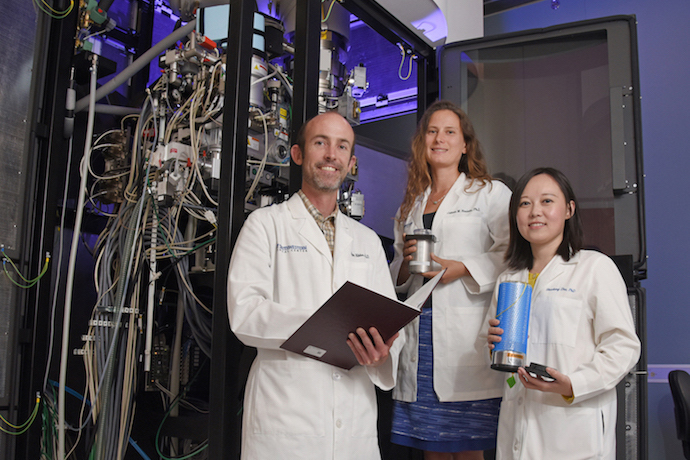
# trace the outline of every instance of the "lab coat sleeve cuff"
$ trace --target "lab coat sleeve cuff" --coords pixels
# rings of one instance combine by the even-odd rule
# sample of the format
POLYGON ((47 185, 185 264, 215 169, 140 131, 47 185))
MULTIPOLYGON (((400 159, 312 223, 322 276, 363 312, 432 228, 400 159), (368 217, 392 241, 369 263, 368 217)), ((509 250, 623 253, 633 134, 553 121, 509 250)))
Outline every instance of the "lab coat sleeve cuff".
POLYGON ((467 269, 470 275, 460 278, 463 284, 469 293, 476 295, 492 291, 495 285, 495 281, 498 274, 495 266, 488 256, 483 256, 479 259, 465 259, 461 261, 467 269), (489 274, 484 268, 490 267, 489 274))
POLYGON ((414 276, 410 275, 406 281, 403 284, 395 286, 396 293, 404 293, 402 294, 408 293, 414 276))
POLYGON ((400 285, 397 285, 397 280, 398 276, 402 263, 402 257, 397 257, 390 263, 390 271, 392 280, 395 287, 396 293, 401 293, 406 294, 409 290, 414 276, 410 275, 405 282, 400 285))
POLYGON ((365 366, 368 375, 370 379, 376 386, 385 391, 391 390, 395 385, 395 374, 393 371, 394 367, 397 368, 397 363, 394 363, 392 357, 390 357, 385 363, 378 367, 373 367, 365 366))
POLYGON ((583 388, 586 388, 586 383, 584 380, 582 375, 576 372, 569 376, 571 382, 571 386, 573 394, 572 398, 564 398, 567 403, 571 405, 576 404, 582 400, 583 388))
POLYGON ((379 367, 365 367, 370 379, 376 386, 385 391, 392 389, 396 384, 400 354, 406 340, 406 335, 404 329, 400 331, 400 335, 394 342, 389 352, 389 355, 387 361, 379 367))
POLYGON ((481 286, 476 282, 472 276, 466 276, 461 278, 461 280, 467 291, 472 294, 476 295, 481 293, 481 286))

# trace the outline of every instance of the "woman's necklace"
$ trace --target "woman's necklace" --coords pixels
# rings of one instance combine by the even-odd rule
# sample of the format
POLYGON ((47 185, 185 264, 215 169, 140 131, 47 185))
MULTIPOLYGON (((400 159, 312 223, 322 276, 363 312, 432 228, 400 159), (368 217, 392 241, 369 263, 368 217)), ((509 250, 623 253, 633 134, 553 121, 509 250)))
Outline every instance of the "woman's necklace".
POLYGON ((449 190, 448 189, 440 198, 436 200, 432 200, 432 202, 435 206, 436 205, 441 201, 444 199, 447 194, 449 190))

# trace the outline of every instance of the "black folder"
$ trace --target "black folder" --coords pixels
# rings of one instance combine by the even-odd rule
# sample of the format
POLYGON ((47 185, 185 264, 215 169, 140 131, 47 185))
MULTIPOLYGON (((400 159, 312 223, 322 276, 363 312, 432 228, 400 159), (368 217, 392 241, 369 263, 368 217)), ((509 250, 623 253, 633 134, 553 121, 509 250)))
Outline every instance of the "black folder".
POLYGON ((348 281, 337 291, 281 345, 281 348, 305 356, 348 370, 358 364, 357 359, 347 344, 348 335, 359 327, 368 330, 371 326, 376 327, 384 341, 386 341, 421 313, 422 307, 446 270, 443 270, 404 302, 389 298, 364 287, 348 281))

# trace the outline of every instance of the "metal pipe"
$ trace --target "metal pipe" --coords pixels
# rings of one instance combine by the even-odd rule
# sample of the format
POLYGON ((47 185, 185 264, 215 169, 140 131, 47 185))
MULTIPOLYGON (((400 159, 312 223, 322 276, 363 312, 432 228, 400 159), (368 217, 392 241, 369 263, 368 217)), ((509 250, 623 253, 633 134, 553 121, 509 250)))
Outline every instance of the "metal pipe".
MULTIPOLYGON (((195 30, 196 22, 195 18, 184 26, 177 29, 143 54, 135 61, 116 76, 98 89, 96 92, 96 101, 101 99, 113 91, 134 75, 162 52, 176 42, 195 30)), ((86 108, 89 102, 89 97, 85 97, 76 102, 75 112, 79 112, 86 108)))
POLYGON ((63 318, 62 345, 59 377, 58 400, 58 460, 63 460, 65 456, 65 392, 71 316, 71 309, 77 252, 80 242, 80 232, 85 200, 86 182, 88 178, 87 166, 90 160, 91 144, 94 130, 98 55, 92 55, 90 87, 90 95, 88 96, 89 110, 85 143, 81 172, 81 179, 70 253, 67 278, 65 304, 63 318))

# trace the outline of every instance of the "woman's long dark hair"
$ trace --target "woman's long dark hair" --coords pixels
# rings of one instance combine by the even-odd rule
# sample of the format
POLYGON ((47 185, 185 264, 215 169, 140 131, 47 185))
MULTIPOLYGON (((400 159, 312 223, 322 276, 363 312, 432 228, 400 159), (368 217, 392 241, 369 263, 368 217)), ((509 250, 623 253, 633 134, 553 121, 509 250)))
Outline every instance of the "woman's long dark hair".
POLYGON ((517 226, 517 214, 522 195, 528 182, 537 175, 546 174, 553 178, 559 186, 565 197, 566 204, 574 201, 575 205, 572 215, 565 223, 562 241, 557 250, 557 254, 567 261, 581 249, 583 244, 583 229, 579 211, 579 205, 568 178, 561 172, 553 168, 544 167, 533 170, 523 175, 518 182, 511 198, 509 212, 510 242, 506 252, 505 259, 511 269, 531 269, 533 265, 533 256, 530 244, 520 233, 517 226))

